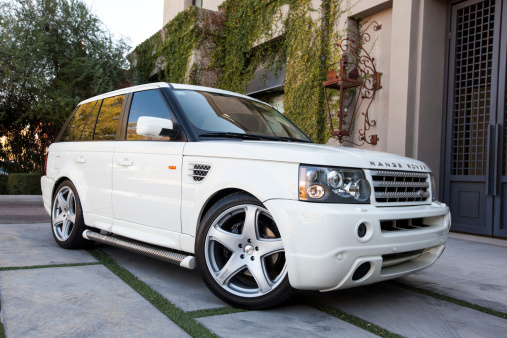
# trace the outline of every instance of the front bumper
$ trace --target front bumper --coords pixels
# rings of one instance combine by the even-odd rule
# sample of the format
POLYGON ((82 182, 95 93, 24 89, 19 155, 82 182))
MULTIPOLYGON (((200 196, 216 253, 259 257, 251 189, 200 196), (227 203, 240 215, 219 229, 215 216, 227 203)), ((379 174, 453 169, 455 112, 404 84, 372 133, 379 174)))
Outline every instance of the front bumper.
POLYGON ((371 205, 354 205, 314 203, 290 200, 269 200, 264 202, 277 224, 283 240, 288 267, 289 281, 294 288, 299 289, 328 291, 340 288, 345 288, 368 284, 409 274, 428 267, 434 263, 444 250, 450 226, 450 215, 448 207, 438 202, 429 205, 394 207, 378 207, 371 205), (382 231, 380 221, 410 219, 423 218, 430 226, 423 228, 394 231, 382 231), (365 275, 358 279, 353 273, 364 263, 369 263, 370 267, 365 275), (360 239, 357 229, 363 222, 367 227, 367 234, 360 239))

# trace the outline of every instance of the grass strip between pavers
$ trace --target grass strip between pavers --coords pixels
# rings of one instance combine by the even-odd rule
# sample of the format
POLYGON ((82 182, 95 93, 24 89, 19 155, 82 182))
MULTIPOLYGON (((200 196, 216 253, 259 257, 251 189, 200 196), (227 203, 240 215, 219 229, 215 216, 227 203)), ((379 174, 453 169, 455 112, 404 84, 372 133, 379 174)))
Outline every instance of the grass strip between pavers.
POLYGON ((422 294, 436 298, 465 307, 475 310, 504 319, 507 319, 507 313, 506 313, 488 308, 472 303, 462 300, 458 299, 435 292, 413 286, 400 282, 394 281, 390 281, 390 283, 396 286, 422 294))
POLYGON ((110 257, 102 251, 98 249, 91 249, 87 251, 100 262, 131 287, 147 300, 170 319, 193 337, 218 337, 209 330, 186 313, 167 300, 161 295, 117 263, 110 257))
POLYGON ((218 308, 210 309, 199 310, 186 312, 186 314, 190 315, 193 318, 199 318, 212 316, 230 314, 243 312, 247 312, 248 310, 238 308, 231 306, 227 306, 229 307, 222 307, 218 308))
MULTIPOLYGON (((1 315, 0 317, 0 338, 5 338, 5 334, 3 325, 1 315)), ((1 313, 1 299, 0 301, 0 315, 1 313)))
POLYGON ((346 322, 370 332, 381 337, 394 338, 403 338, 403 336, 399 335, 388 330, 353 315, 344 312, 331 306, 318 302, 312 301, 305 297, 304 299, 304 303, 313 308, 328 314, 346 322))
POLYGON ((28 266, 14 267, 0 267, 0 271, 23 270, 30 269, 55 268, 56 267, 67 267, 82 266, 95 265, 99 265, 102 263, 98 262, 90 262, 88 263, 73 263, 63 264, 43 265, 28 266))

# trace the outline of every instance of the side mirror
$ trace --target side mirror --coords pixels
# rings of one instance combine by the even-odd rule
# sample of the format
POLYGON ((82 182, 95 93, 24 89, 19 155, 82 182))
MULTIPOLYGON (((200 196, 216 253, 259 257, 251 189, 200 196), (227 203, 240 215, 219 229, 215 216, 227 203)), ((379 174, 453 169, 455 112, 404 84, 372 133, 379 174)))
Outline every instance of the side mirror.
POLYGON ((173 137, 176 135, 176 131, 173 128, 173 123, 171 120, 167 119, 145 116, 141 116, 143 117, 139 117, 136 128, 136 133, 143 136, 159 138, 160 137, 173 137))

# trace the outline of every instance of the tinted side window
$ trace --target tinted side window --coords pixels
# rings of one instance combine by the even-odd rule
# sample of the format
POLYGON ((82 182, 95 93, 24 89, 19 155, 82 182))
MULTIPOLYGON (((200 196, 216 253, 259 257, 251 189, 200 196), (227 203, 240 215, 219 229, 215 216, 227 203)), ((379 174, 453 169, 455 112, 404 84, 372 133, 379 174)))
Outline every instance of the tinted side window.
POLYGON ((95 105, 82 132, 80 140, 92 140, 93 136, 94 127, 95 127, 96 120, 101 104, 102 101, 95 101, 95 105))
POLYGON ((70 121, 62 135, 60 141, 75 141, 79 140, 80 135, 87 120, 95 103, 96 102, 91 102, 82 105, 78 108, 73 116, 70 121))
POLYGON ((167 119, 171 119, 170 114, 164 102, 156 90, 148 90, 134 93, 130 110, 127 128, 127 140, 169 140, 169 137, 154 138, 142 136, 136 133, 136 128, 139 117, 144 116, 148 116, 167 119))
POLYGON ((114 140, 116 135, 116 131, 118 124, 124 99, 124 95, 120 95, 104 99, 97 120, 93 140, 114 140))

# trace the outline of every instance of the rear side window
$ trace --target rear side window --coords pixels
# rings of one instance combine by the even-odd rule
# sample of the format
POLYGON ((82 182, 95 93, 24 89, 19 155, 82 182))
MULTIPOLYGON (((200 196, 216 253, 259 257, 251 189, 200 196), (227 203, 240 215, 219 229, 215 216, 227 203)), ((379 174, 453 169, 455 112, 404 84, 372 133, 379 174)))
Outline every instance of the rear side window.
POLYGON ((97 119, 93 140, 114 140, 116 136, 116 131, 118 124, 124 99, 124 95, 120 95, 104 99, 97 119))
POLYGON ((97 117, 101 104, 102 100, 98 101, 95 101, 96 103, 90 115, 81 135, 80 141, 81 140, 92 140, 93 138, 93 133, 97 117))
POLYGON ((80 105, 72 117, 61 137, 60 141, 78 141, 81 135, 81 133, 91 112, 91 111, 95 104, 95 102, 91 102, 80 105))
POLYGON ((138 135, 136 132, 137 123, 140 116, 147 116, 167 119, 171 119, 171 116, 164 102, 156 90, 148 90, 134 93, 130 110, 127 127, 126 140, 171 140, 167 137, 154 138, 138 135))

